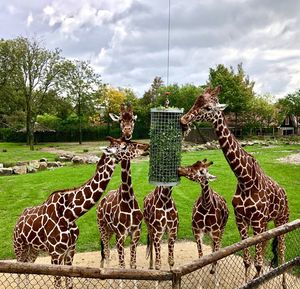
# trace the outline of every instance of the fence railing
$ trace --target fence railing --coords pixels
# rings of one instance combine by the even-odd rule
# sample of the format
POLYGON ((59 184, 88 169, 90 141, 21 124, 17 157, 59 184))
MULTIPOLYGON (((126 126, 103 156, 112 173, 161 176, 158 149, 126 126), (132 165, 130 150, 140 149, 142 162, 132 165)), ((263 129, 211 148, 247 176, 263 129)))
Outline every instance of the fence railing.
MULTIPOLYGON (((280 288, 280 275, 284 273, 287 274, 287 288, 295 289, 300 287, 300 279, 295 272, 291 272, 300 266, 300 244, 299 240, 300 232, 300 220, 297 220, 267 231, 261 234, 239 242, 184 265, 177 268, 171 271, 165 271, 130 269, 103 269, 73 266, 64 266, 21 263, 4 261, 0 262, 0 288, 27 288, 53 288, 54 276, 71 277, 73 281, 73 288, 121 288, 161 288, 192 289, 196 288, 209 289, 220 288, 225 289, 240 288, 244 289, 255 288, 261 284, 267 288, 280 288), (276 269, 271 269, 267 260, 265 267, 266 272, 262 277, 255 279, 246 284, 244 278, 244 266, 240 251, 247 247, 250 247, 263 241, 266 241, 283 234, 286 234, 287 244, 287 262, 276 269), (217 274, 210 274, 211 264, 218 261, 217 274)), ((256 269, 252 268, 251 273, 253 278, 256 269)), ((61 288, 64 288, 64 281, 61 288)))

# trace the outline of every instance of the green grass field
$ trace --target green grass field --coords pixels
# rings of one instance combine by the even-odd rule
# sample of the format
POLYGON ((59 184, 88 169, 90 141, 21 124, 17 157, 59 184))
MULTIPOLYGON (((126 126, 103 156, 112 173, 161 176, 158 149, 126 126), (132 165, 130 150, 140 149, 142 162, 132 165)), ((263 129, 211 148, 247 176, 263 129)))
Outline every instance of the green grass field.
MULTIPOLYGON (((37 205, 43 202, 51 192, 55 190, 75 187, 81 185, 93 175, 96 165, 82 165, 80 166, 68 166, 54 170, 43 171, 38 173, 18 176, 0 177, 0 259, 14 258, 12 243, 12 232, 17 219, 25 208, 37 205)), ((246 147, 246 150, 253 154, 259 162, 264 171, 286 189, 289 201, 290 211, 290 220, 300 219, 300 165, 281 163, 276 159, 300 151, 300 145, 281 145, 274 147, 264 147, 258 146, 246 147)), ((223 155, 221 150, 209 150, 182 154, 182 165, 190 165, 197 160, 205 158, 214 161, 214 165, 210 167, 210 172, 219 178, 210 184, 215 190, 226 198, 230 210, 230 214, 223 240, 223 246, 239 241, 239 237, 232 208, 231 201, 236 185, 236 180, 223 155)), ((173 195, 179 212, 180 224, 178 235, 178 239, 193 239, 191 228, 191 212, 193 204, 200 194, 200 188, 198 184, 182 178, 180 185, 174 188, 173 195)), ((77 252, 99 250, 99 235, 96 223, 96 213, 94 207, 77 221, 80 231, 77 247, 77 252)), ((38 151, 31 152, 24 145, 0 143, 0 162, 8 162, 8 159, 19 160, 37 159, 42 156, 51 159, 55 159, 56 155, 42 153, 38 151), (6 153, 1 152, 3 148, 8 148, 6 153)), ((141 161, 132 163, 133 186, 141 208, 144 196, 153 190, 155 186, 148 184, 148 161, 141 161)), ((117 188, 120 183, 120 169, 118 165, 109 184, 108 190, 117 188)), ((146 229, 143 224, 141 242, 146 244, 146 229)), ((65 149, 69 147, 62 145, 65 149)))

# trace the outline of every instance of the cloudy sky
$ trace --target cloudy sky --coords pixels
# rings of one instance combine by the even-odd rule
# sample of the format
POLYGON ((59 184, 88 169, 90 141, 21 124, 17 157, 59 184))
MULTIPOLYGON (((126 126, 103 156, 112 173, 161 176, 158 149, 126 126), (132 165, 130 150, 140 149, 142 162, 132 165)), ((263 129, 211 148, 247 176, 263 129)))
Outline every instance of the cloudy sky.
MULTIPOLYGON (((31 37, 36 36, 43 41, 43 45, 49 49, 60 48, 64 57, 90 61, 96 71, 100 73, 104 82, 116 86, 131 87, 141 96, 150 85, 155 76, 161 76, 166 83, 167 54, 168 0, 40 0, 25 1, 21 0, 0 1, 0 38, 9 39, 19 36, 31 37)), ((181 84, 190 83, 201 86, 208 78, 209 68, 221 63, 233 67, 242 62, 246 72, 255 83, 255 92, 260 93, 270 93, 277 97, 300 89, 300 0, 171 0, 170 68, 169 82, 181 84)))

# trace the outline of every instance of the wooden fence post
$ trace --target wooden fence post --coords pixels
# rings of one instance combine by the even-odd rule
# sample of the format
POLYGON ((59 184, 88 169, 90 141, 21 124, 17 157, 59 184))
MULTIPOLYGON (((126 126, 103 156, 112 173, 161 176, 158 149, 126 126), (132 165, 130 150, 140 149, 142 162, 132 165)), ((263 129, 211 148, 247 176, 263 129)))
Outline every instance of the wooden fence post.
POLYGON ((177 269, 173 269, 175 270, 172 270, 172 276, 173 274, 172 283, 172 289, 181 289, 181 279, 182 273, 181 275, 181 270, 177 269))

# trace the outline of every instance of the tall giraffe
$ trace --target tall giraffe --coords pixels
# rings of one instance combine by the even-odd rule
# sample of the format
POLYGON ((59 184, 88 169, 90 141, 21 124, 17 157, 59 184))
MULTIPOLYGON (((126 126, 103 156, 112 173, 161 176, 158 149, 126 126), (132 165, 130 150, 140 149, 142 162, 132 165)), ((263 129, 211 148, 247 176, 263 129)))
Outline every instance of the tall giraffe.
MULTIPOLYGON (((223 112, 227 105, 219 104, 218 95, 222 88, 219 86, 214 89, 208 88, 196 100, 194 104, 191 108, 181 119, 181 124, 185 130, 191 122, 198 121, 210 121, 213 125, 221 148, 225 157, 237 179, 237 188, 232 203, 234 208, 237 225, 242 239, 248 238, 248 228, 252 227, 254 235, 259 234, 267 230, 267 223, 273 220, 276 227, 288 222, 289 214, 288 203, 286 194, 283 188, 278 185, 275 181, 265 174, 254 157, 245 151, 234 136, 230 131, 226 123, 223 112)), ((262 270, 264 253, 267 242, 256 245, 255 265, 257 272, 256 276, 260 275, 262 270)), ((248 248, 245 248, 243 257, 245 268, 245 278, 247 282, 249 278, 249 270, 251 263, 251 257, 248 248)), ((282 263, 285 258, 284 254, 285 250, 284 235, 278 236, 278 246, 279 257, 282 263)), ((285 277, 283 274, 282 286, 286 289, 285 277)))
POLYGON ((130 159, 138 155, 144 154, 148 151, 149 145, 147 144, 139 144, 139 154, 132 155, 130 158, 121 161, 121 176, 122 182, 120 186, 117 190, 113 190, 107 193, 105 197, 100 201, 97 210, 97 220, 99 229, 101 236, 101 253, 102 257, 101 262, 101 267, 104 267, 104 260, 106 260, 109 267, 109 260, 110 256, 109 247, 109 241, 114 233, 116 234, 117 246, 119 261, 119 268, 125 268, 124 251, 124 243, 127 236, 129 234, 131 238, 130 257, 130 267, 135 270, 136 266, 136 248, 140 238, 141 224, 143 216, 140 210, 133 190, 132 183, 130 165, 130 159))
POLYGON ((122 137, 126 139, 124 140, 130 140, 132 137, 135 122, 137 118, 137 116, 133 114, 133 112, 131 104, 126 105, 122 104, 121 107, 119 116, 115 114, 111 113, 109 114, 112 120, 114 121, 118 121, 120 124, 121 131, 122 133, 122 137))
POLYGON ((151 193, 144 198, 144 219, 148 229, 148 235, 147 256, 150 256, 150 261, 149 268, 153 270, 153 244, 155 249, 155 269, 158 270, 161 268, 161 241, 164 234, 168 232, 168 263, 171 270, 174 265, 174 245, 177 235, 179 221, 178 220, 178 214, 175 203, 172 198, 171 195, 173 187, 167 186, 157 186, 151 193))
MULTIPOLYGON (((217 178, 208 172, 208 167, 214 163, 212 162, 207 162, 207 158, 202 161, 198 161, 191 166, 179 167, 178 171, 180 176, 183 176, 192 181, 199 183, 202 189, 202 193, 195 203, 193 208, 192 219, 192 229, 197 245, 199 258, 203 257, 202 246, 202 237, 203 233, 208 233, 211 237, 213 241, 213 252, 218 251, 220 247, 221 239, 228 219, 229 211, 225 199, 209 187, 209 180, 214 180, 217 178)), ((210 274, 216 274, 216 267, 217 263, 213 263, 210 274)), ((219 283, 217 273, 216 276, 216 285, 218 286, 219 283)))
MULTIPOLYGON (((17 261, 22 262, 34 262, 40 251, 45 251, 50 255, 52 264, 57 264, 72 265, 76 243, 79 234, 79 230, 76 224, 76 220, 92 208, 94 204, 98 201, 106 188, 109 182, 117 162, 128 159, 135 155, 139 154, 141 149, 141 144, 128 142, 108 137, 110 144, 104 151, 97 165, 96 172, 92 178, 83 185, 75 189, 61 190, 53 192, 43 204, 30 208, 25 209, 16 224, 14 231, 14 241, 13 243, 17 261)), ((55 288, 61 288, 61 277, 55 277, 55 288)), ((66 287, 73 288, 71 278, 66 278, 66 287)))

